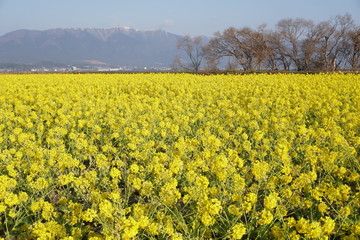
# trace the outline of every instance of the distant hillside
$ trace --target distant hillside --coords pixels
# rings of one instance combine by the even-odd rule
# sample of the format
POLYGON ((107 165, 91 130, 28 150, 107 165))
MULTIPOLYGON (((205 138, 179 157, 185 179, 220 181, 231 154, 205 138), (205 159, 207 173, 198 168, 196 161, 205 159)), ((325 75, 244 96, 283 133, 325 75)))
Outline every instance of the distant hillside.
POLYGON ((76 29, 51 29, 42 31, 34 30, 19 30, 8 33, 0 37, 0 63, 31 64, 36 64, 44 62, 52 62, 58 64, 72 64, 77 65, 82 64, 115 66, 148 67, 161 67, 170 65, 174 56, 180 54, 176 48, 176 43, 181 36, 169 33, 161 30, 147 31, 141 31, 125 27, 107 29, 86 28, 76 29))

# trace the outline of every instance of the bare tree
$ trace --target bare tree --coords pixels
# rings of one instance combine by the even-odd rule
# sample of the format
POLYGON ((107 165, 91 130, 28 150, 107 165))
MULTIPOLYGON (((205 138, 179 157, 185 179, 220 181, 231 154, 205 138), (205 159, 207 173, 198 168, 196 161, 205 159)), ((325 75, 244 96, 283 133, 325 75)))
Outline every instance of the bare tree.
POLYGON ((206 59, 209 69, 215 69, 221 58, 223 65, 227 61, 227 69, 233 69, 238 67, 244 70, 261 70, 268 69, 278 71, 276 70, 318 71, 331 71, 347 69, 358 70, 360 63, 360 27, 355 26, 351 15, 345 14, 317 24, 310 21, 299 18, 295 19, 285 19, 281 20, 277 23, 275 31, 270 32, 265 30, 265 25, 261 26, 256 30, 251 29, 246 27, 239 29, 232 27, 226 29, 222 32, 217 32, 203 50, 206 52, 206 59))
POLYGON ((316 45, 318 44, 318 40, 312 36, 309 36, 309 38, 307 38, 303 41, 301 45, 302 55, 302 70, 308 71, 312 71, 317 69, 318 64, 319 65, 317 62, 318 57, 317 56, 319 55, 317 49, 316 45))
POLYGON ((350 14, 346 14, 342 16, 340 15, 335 18, 337 23, 337 29, 336 33, 335 38, 337 45, 334 49, 334 51, 335 59, 332 60, 333 70, 340 70, 346 68, 347 60, 349 53, 350 55, 349 49, 349 44, 351 45, 350 33, 355 27, 354 22, 351 15, 350 14))
POLYGON ((302 69, 306 71, 312 71, 317 70, 323 68, 323 63, 321 49, 320 50, 322 35, 322 25, 320 24, 314 25, 316 24, 312 24, 308 30, 305 39, 303 39, 301 43, 302 63, 302 69))
POLYGON ((271 70, 278 70, 282 69, 286 71, 290 69, 291 62, 289 58, 290 57, 287 57, 285 53, 285 49, 280 36, 277 32, 272 32, 267 35, 267 41, 269 48, 270 46, 271 51, 269 51, 268 62, 267 64, 271 70))
POLYGON ((344 60, 344 48, 348 44, 346 44, 348 32, 352 29, 353 25, 353 20, 351 15, 347 14, 343 16, 337 16, 331 20, 322 22, 317 25, 315 30, 319 43, 317 44, 319 55, 318 63, 320 63, 318 67, 320 70, 329 71, 333 71, 338 69, 341 65, 344 60))
POLYGON ((253 31, 250 35, 252 46, 254 50, 256 65, 257 70, 261 70, 267 68, 268 68, 267 62, 270 60, 273 52, 273 50, 269 44, 269 35, 266 31, 266 25, 264 24, 258 27, 257 31, 253 31))
MULTIPOLYGON (((282 60, 286 65, 290 62, 294 64, 297 70, 302 70, 301 57, 301 40, 306 36, 307 30, 314 24, 310 21, 305 20, 301 18, 293 19, 289 18, 285 19, 279 21, 276 26, 277 33, 277 41, 279 53, 281 55, 282 60)), ((285 70, 289 70, 290 66, 287 66, 286 66, 285 70)))
POLYGON ((189 63, 177 56, 175 57, 173 63, 174 68, 181 70, 190 71, 195 71, 195 72, 199 71, 204 57, 205 55, 203 39, 201 36, 193 37, 188 36, 190 35, 186 35, 178 41, 177 46, 177 48, 185 52, 185 53, 189 59, 189 63))
POLYGON ((204 70, 209 71, 218 71, 219 69, 220 61, 221 60, 217 58, 208 54, 208 48, 204 48, 206 52, 205 55, 205 65, 204 70))
POLYGON ((351 70, 354 71, 359 71, 360 69, 360 27, 357 27, 357 28, 353 30, 348 33, 348 44, 347 49, 349 50, 348 52, 348 56, 347 61, 351 70))
POLYGON ((268 47, 263 33, 259 31, 256 31, 246 27, 244 28, 238 29, 231 27, 226 29, 221 33, 219 32, 215 33, 215 37, 211 39, 206 49, 209 58, 218 59, 225 57, 230 57, 229 61, 232 68, 234 65, 230 58, 236 59, 238 65, 245 70, 258 70, 262 69, 264 63, 267 56, 268 47))
POLYGON ((241 60, 239 50, 234 40, 235 38, 236 40, 236 29, 231 27, 231 28, 226 29, 222 32, 224 33, 217 32, 213 35, 216 35, 211 39, 206 47, 207 57, 213 61, 213 59, 221 59, 225 57, 228 57, 241 60))

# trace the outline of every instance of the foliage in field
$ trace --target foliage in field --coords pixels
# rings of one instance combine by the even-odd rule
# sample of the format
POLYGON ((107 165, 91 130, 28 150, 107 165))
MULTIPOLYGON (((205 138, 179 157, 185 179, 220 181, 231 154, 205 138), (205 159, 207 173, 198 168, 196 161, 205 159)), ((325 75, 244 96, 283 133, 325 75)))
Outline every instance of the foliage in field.
POLYGON ((356 240, 360 233, 360 165, 360 76, 351 74, 287 75, 222 75, 204 76, 185 74, 126 74, 116 75, 83 74, 79 75, 0 75, 0 233, 4 238, 43 239, 211 239, 332 239, 337 237, 356 240))

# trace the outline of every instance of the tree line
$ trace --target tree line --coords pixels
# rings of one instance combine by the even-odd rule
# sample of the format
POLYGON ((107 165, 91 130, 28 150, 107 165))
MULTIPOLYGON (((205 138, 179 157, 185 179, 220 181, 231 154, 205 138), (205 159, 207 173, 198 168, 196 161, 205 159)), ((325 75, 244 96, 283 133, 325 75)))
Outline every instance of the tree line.
POLYGON ((360 26, 356 25, 350 13, 343 15, 339 15, 328 20, 318 23, 300 18, 291 18, 283 19, 278 22, 273 30, 266 29, 266 25, 261 25, 256 29, 246 27, 240 28, 230 27, 220 32, 216 32, 213 37, 208 40, 200 36, 192 37, 187 35, 183 37, 178 41, 177 48, 183 51, 188 59, 184 59, 178 56, 174 58, 173 65, 174 69, 182 71, 198 71, 202 70, 213 71, 221 69, 230 70, 261 71, 339 71, 343 70, 356 71, 360 71, 360 26))

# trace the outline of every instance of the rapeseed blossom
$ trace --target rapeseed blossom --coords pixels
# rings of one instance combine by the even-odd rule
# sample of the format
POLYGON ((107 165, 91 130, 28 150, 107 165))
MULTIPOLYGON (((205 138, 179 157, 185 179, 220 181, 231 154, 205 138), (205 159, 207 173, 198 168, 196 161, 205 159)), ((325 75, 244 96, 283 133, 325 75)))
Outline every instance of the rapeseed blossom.
POLYGON ((0 219, 0 231, 6 239, 207 239, 356 239, 360 233, 359 153, 360 149, 360 75, 339 73, 307 75, 298 74, 202 75, 165 74, 28 74, 0 75, 0 219))
POLYGON ((232 232, 231 235, 231 239, 241 239, 246 232, 246 228, 245 228, 244 224, 240 223, 238 223, 231 228, 232 232))

